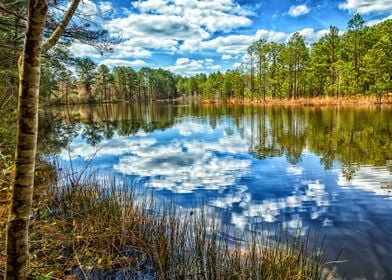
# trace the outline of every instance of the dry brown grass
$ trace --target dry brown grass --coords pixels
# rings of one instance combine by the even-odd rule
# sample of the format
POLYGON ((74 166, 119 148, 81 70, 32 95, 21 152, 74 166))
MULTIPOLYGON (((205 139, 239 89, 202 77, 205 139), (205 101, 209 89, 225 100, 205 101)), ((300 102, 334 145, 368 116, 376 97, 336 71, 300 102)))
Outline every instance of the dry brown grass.
MULTIPOLYGON (((42 179, 37 185, 37 191, 35 195, 34 214, 31 223, 31 267, 33 276, 42 279, 110 279, 115 276, 121 279, 280 279, 325 279, 322 255, 319 250, 308 245, 306 239, 296 238, 289 242, 289 238, 271 239, 257 233, 247 239, 243 236, 229 241, 224 228, 202 208, 181 214, 172 203, 156 204, 153 196, 148 194, 135 196, 131 186, 118 187, 115 183, 98 183, 94 181, 75 184, 71 187, 57 187, 50 178, 54 178, 52 171, 42 168, 43 173, 38 169, 37 177, 42 179)), ((0 257, 0 264, 4 265, 4 252, 0 257)), ((236 232, 229 235, 236 236, 236 232)))
MULTIPOLYGON (((338 98, 332 97, 309 97, 292 99, 290 98, 281 98, 283 99, 276 98, 274 99, 268 98, 264 101, 263 99, 259 98, 245 98, 243 99, 233 98, 229 100, 211 99, 207 99, 201 100, 202 105, 203 104, 228 103, 232 104, 259 105, 272 105, 295 106, 301 106, 305 105, 310 106, 341 106, 364 105, 372 105, 380 103, 376 96, 346 96, 338 98)), ((381 104, 392 104, 392 95, 388 94, 381 99, 381 104)))

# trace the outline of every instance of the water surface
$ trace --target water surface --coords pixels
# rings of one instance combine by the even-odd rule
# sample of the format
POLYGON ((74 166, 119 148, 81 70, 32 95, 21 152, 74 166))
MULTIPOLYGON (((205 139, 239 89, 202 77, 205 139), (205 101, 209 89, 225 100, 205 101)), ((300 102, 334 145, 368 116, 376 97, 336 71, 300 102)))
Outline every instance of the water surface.
POLYGON ((134 179, 145 182, 147 188, 154 189, 159 197, 173 198, 181 208, 195 207, 196 201, 202 201, 210 209, 218 211, 225 210, 224 222, 242 231, 268 226, 294 231, 299 227, 321 232, 326 237, 325 248, 330 258, 343 249, 340 259, 348 261, 338 266, 339 273, 346 272, 346 278, 392 279, 391 257, 392 253, 392 109, 382 107, 346 108, 330 107, 318 108, 215 105, 140 104, 136 105, 111 105, 88 107, 58 108, 41 114, 40 127, 40 146, 47 154, 58 158, 59 164, 80 173, 86 166, 103 174, 109 173, 119 178, 134 179))

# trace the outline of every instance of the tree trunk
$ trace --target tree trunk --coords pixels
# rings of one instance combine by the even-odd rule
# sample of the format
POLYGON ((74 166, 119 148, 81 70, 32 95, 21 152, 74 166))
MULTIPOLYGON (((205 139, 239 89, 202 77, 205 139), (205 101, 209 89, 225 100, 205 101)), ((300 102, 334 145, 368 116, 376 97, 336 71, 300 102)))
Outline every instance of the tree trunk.
POLYGON ((40 75, 41 43, 48 9, 46 0, 30 0, 28 3, 28 19, 23 52, 19 62, 19 87, 17 140, 15 170, 12 202, 9 220, 7 226, 7 256, 6 279, 26 279, 28 272, 28 228, 32 202, 36 147, 37 143, 38 111, 38 102, 40 75))

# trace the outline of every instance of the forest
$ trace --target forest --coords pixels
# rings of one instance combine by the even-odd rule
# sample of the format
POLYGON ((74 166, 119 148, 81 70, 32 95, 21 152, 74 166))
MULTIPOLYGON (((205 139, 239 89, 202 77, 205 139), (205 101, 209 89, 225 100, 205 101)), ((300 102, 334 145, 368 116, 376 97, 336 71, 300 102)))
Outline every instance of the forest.
MULTIPOLYGON (((89 164, 81 172, 74 172, 72 154, 68 149, 69 170, 51 161, 48 157, 70 147, 74 139, 87 142, 80 149, 92 149, 106 140, 127 136, 121 142, 131 141, 128 135, 142 138, 169 132, 170 143, 159 145, 158 139, 147 139, 140 145, 128 144, 124 150, 131 157, 130 148, 144 152, 143 159, 152 160, 150 167, 160 169, 174 162, 174 171, 189 163, 197 162, 202 172, 209 164, 216 169, 198 173, 189 191, 202 188, 205 176, 216 190, 230 191, 227 184, 219 184, 220 169, 229 175, 230 188, 246 190, 240 181, 247 176, 238 167, 251 168, 250 163, 263 164, 263 160, 285 157, 289 165, 286 171, 289 175, 301 175, 303 170, 295 165, 306 159, 305 153, 314 152, 325 170, 335 171, 338 162, 344 177, 350 179, 360 172, 358 163, 383 168, 390 159, 390 112, 378 106, 370 113, 349 110, 325 111, 302 111, 242 106, 232 109, 230 104, 205 106, 189 104, 160 109, 158 103, 144 101, 180 100, 191 101, 240 101, 244 99, 263 101, 278 99, 290 101, 302 98, 342 98, 375 97, 379 103, 392 94, 392 45, 391 41, 392 19, 368 26, 360 14, 356 14, 349 20, 345 32, 333 26, 315 43, 309 42, 298 32, 291 35, 286 42, 274 42, 261 39, 250 44, 240 67, 223 72, 201 73, 194 76, 182 76, 163 68, 115 66, 100 64, 87 57, 76 57, 69 48, 75 40, 93 46, 98 54, 109 57, 122 38, 112 38, 103 26, 78 10, 81 0, 64 1, 46 0, 11 1, 0 2, 0 198, 0 279, 63 279, 74 276, 83 279, 103 279, 100 273, 109 273, 105 278, 172 279, 174 274, 180 279, 229 279, 235 274, 240 279, 323 279, 331 272, 323 268, 326 262, 316 242, 309 242, 297 233, 287 240, 282 239, 278 231, 271 240, 262 235, 250 234, 248 239, 225 232, 225 224, 220 225, 200 208, 189 208, 189 212, 176 212, 174 205, 155 202, 155 197, 136 197, 132 186, 91 177, 89 182, 81 179, 89 164), (205 140, 219 140, 208 134, 232 113, 235 126, 229 123, 215 134, 223 138, 218 147, 236 146, 236 139, 244 144, 246 127, 240 111, 247 111, 252 136, 249 147, 236 153, 224 149, 211 152, 211 146, 204 149, 205 140), (50 105, 98 104, 93 112, 73 111, 76 106, 50 106, 50 105), (210 128, 191 122, 190 116, 210 121, 210 128), (59 107, 65 110, 60 120, 48 111, 59 107), (186 154, 197 145, 198 136, 202 149, 198 153, 186 154), (105 114, 104 122, 95 122, 93 118, 100 115, 100 107, 105 114), (169 144, 177 148, 179 154, 167 155, 169 144), (164 152, 158 153, 157 146, 164 146, 164 152), (117 118, 123 111, 127 118, 117 118), (306 141, 307 135, 314 137, 306 141)), ((324 197, 324 185, 317 179, 300 185, 294 184, 300 203, 293 208, 307 207, 308 202, 325 202, 307 198, 321 193, 324 197)), ((263 217, 269 210, 255 204, 260 210, 250 218, 263 217)), ((243 198, 252 209, 250 192, 234 202, 239 204, 243 198)), ((123 165, 134 172, 133 160, 129 159, 123 165)), ((183 177, 192 179, 195 168, 191 167, 183 177)), ((293 196, 289 195, 278 200, 293 202, 293 196)), ((122 160, 105 158, 109 164, 122 160)), ((288 181, 284 176, 277 187, 288 181)), ((137 187, 144 187, 142 177, 137 187)), ((392 224, 376 222, 367 224, 392 224)), ((383 237, 374 239, 390 241, 383 237)))
MULTIPOLYGON (((282 98, 289 99, 319 97, 337 97, 375 96, 379 99, 390 94, 392 86, 392 42, 391 38, 392 20, 387 20, 373 26, 367 26, 361 15, 357 14, 348 22, 346 33, 331 25, 329 31, 311 46, 300 33, 294 33, 286 43, 269 41, 261 39, 252 43, 248 48, 245 61, 237 68, 223 72, 201 73, 190 77, 180 76, 162 68, 158 69, 143 67, 138 70, 125 66, 118 66, 111 68, 103 64, 99 65, 89 58, 73 57, 67 48, 72 40, 62 40, 60 45, 43 57, 40 92, 40 101, 46 103, 104 103, 108 102, 162 100, 181 98, 216 99, 222 100, 247 98, 261 100, 282 98)), ((19 18, 15 15, 4 12, 0 24, 1 51, 0 56, 0 108, 4 107, 10 99, 16 98, 17 78, 17 60, 22 38, 22 26, 19 18)), ((68 35, 78 38, 85 35, 93 45, 102 36, 101 31, 87 32, 68 35)), ((111 55, 108 51, 96 50, 104 55, 111 55)))

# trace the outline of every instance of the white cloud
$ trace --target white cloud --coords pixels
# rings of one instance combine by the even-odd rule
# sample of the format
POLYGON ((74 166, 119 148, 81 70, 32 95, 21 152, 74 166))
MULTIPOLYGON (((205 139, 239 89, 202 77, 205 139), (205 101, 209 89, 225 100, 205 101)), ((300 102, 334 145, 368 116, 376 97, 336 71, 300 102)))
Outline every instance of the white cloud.
POLYGON ((112 2, 104 1, 99 3, 99 9, 101 12, 102 13, 107 13, 115 10, 113 6, 112 2))
POLYGON ((73 160, 74 159, 81 157, 86 160, 90 160, 96 157, 108 155, 120 155, 137 150, 143 150, 156 143, 156 139, 143 137, 143 133, 139 132, 138 134, 140 138, 128 139, 119 137, 118 134, 114 135, 113 139, 106 139, 101 142, 98 146, 94 147, 86 143, 82 144, 78 143, 70 147, 70 151, 63 149, 59 156, 64 160, 68 161, 70 156, 73 160))
POLYGON ((293 17, 297 17, 303 15, 304 15, 310 12, 310 9, 305 5, 300 5, 294 6, 296 5, 292 6, 291 6, 288 12, 289 15, 293 17))
POLYGON ((175 15, 184 18, 187 22, 201 26, 210 32, 223 31, 229 31, 239 27, 248 26, 251 24, 251 20, 247 16, 252 13, 242 8, 232 0, 217 0, 215 1, 205 0, 146 0, 133 3, 133 6, 144 13, 150 13, 164 15, 175 15))
POLYGON ((263 30, 258 30, 255 35, 255 40, 264 39, 268 41, 282 41, 286 39, 287 39, 288 35, 287 33, 283 32, 269 30, 261 29, 263 30))
POLYGON ((92 46, 90 45, 85 44, 79 41, 74 41, 69 48, 69 49, 72 54, 73 55, 77 57, 88 57, 86 56, 93 58, 101 58, 102 56, 100 52, 92 46))
POLYGON ((194 52, 198 51, 207 50, 215 51, 226 56, 222 56, 222 59, 227 60, 231 58, 229 57, 235 58, 246 53, 248 48, 250 44, 257 40, 262 39, 269 41, 285 41, 291 34, 281 32, 262 29, 257 31, 254 35, 236 35, 220 36, 210 40, 201 40, 195 39, 187 40, 180 46, 180 50, 184 52, 194 52))
POLYGON ((222 55, 221 59, 224 60, 231 60, 234 58, 232 57, 234 56, 225 54, 223 55, 222 55))
POLYGON ((388 16, 381 19, 371 20, 367 22, 366 21, 366 25, 371 26, 375 25, 379 23, 387 20, 392 19, 392 14, 388 16))
MULTIPOLYGON (((126 58, 127 60, 134 59, 146 58, 151 57, 152 53, 148 50, 144 48, 137 46, 139 45, 143 45, 136 41, 131 40, 127 40, 115 46, 114 45, 113 53, 110 53, 110 59, 126 58)), ((91 45, 85 44, 79 41, 74 41, 69 48, 70 52, 77 57, 89 57, 101 60, 106 57, 106 52, 102 56, 101 52, 96 49, 91 45)), ((152 42, 150 46, 154 46, 152 42)), ((145 46, 149 42, 146 42, 145 46)))
MULTIPOLYGON (((298 32, 298 33, 304 37, 307 44, 309 45, 317 41, 323 36, 329 32, 329 30, 327 29, 316 31, 312 28, 305 28, 296 32, 298 32)), ((288 37, 288 40, 293 34, 295 33, 291 33, 288 37)))
POLYGON ((304 169, 303 168, 303 167, 292 165, 286 168, 286 172, 291 175, 302 175, 304 169))
POLYGON ((108 22, 104 27, 114 36, 119 35, 126 39, 137 38, 171 39, 182 40, 190 38, 206 38, 211 35, 199 26, 199 25, 189 22, 182 17, 173 15, 136 14, 131 14, 127 17, 114 19, 108 22))
POLYGON ((104 64, 110 67, 121 66, 138 67, 147 65, 146 64, 146 62, 142 60, 138 59, 139 60, 132 60, 114 59, 105 59, 100 62, 100 64, 104 64))
POLYGON ((229 60, 229 56, 233 57, 238 58, 238 54, 239 55, 245 54, 250 44, 257 40, 262 39, 269 41, 285 41, 291 34, 281 32, 262 29, 257 31, 254 35, 237 35, 219 36, 213 39, 209 40, 201 40, 195 39, 187 40, 180 46, 180 50, 184 52, 194 52, 204 50, 210 50, 215 51, 223 55, 227 55, 223 57, 229 60))
POLYGON ((225 209, 225 208, 229 208, 235 203, 245 202, 249 203, 251 198, 249 194, 247 192, 249 187, 242 185, 239 186, 235 186, 237 187, 231 192, 223 196, 221 196, 211 201, 210 204, 212 206, 225 209))
POLYGON ((84 17, 96 18, 94 17, 96 17, 98 13, 98 9, 96 4, 93 1, 89 0, 83 0, 79 5, 76 12, 80 14, 84 17))
POLYGON ((230 208, 234 203, 238 203, 242 210, 240 213, 232 213, 232 217, 231 222, 238 228, 242 229, 247 225, 255 218, 261 218, 263 222, 272 223, 279 221, 283 216, 288 216, 288 220, 283 221, 283 227, 292 230, 298 229, 298 225, 305 224, 304 219, 307 219, 306 216, 313 220, 320 220, 324 226, 329 226, 333 224, 331 220, 326 221, 327 217, 324 215, 327 211, 330 204, 330 198, 328 193, 325 189, 325 185, 317 181, 302 181, 296 186, 296 190, 291 195, 274 199, 267 199, 260 202, 253 201, 248 193, 242 193, 237 190, 235 198, 230 194, 225 197, 216 198, 216 201, 211 201, 210 205, 223 208, 230 208), (299 208, 307 210, 300 213, 294 210, 299 208))
POLYGON ((341 3, 339 6, 340 9, 347 10, 353 13, 367 14, 372 13, 391 13, 392 11, 392 0, 346 0, 346 2, 341 3))
POLYGON ((145 37, 135 37, 137 38, 132 38, 125 41, 121 44, 119 45, 123 45, 127 47, 138 47, 157 50, 157 49, 174 51, 177 49, 178 41, 175 39, 165 39, 161 38, 145 37))
POLYGON ((146 58, 151 57, 152 53, 148 50, 138 46, 131 41, 133 40, 127 40, 115 46, 114 49, 113 53, 111 55, 112 58, 146 58))
POLYGON ((391 189, 392 185, 392 173, 384 167, 377 168, 368 166, 360 166, 351 180, 346 180, 341 170, 338 171, 338 175, 337 184, 342 187, 348 187, 357 188, 364 191, 371 192, 377 195, 381 195, 388 196, 392 197, 392 193, 391 189))
POLYGON ((198 60, 181 57, 176 60, 175 65, 164 67, 164 68, 168 70, 182 75, 189 76, 190 76, 194 75, 198 73, 215 71, 221 69, 221 67, 222 66, 213 64, 213 60, 209 59, 200 59, 198 60))
POLYGON ((227 36, 221 36, 211 40, 207 41, 203 41, 199 43, 199 48, 203 49, 207 49, 214 50, 219 53, 224 54, 230 54, 234 55, 238 54, 245 53, 250 44, 254 41, 255 37, 251 35, 231 35, 227 36))
POLYGON ((207 69, 215 71, 222 69, 222 66, 220 65, 211 65, 213 66, 208 66, 207 69))

